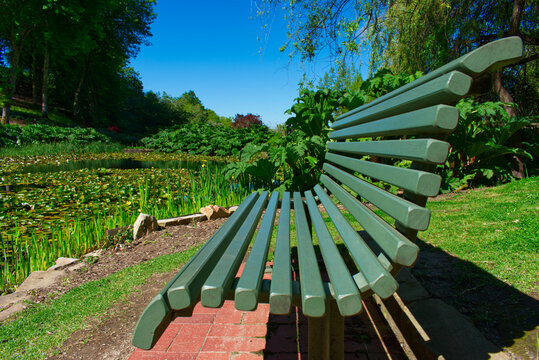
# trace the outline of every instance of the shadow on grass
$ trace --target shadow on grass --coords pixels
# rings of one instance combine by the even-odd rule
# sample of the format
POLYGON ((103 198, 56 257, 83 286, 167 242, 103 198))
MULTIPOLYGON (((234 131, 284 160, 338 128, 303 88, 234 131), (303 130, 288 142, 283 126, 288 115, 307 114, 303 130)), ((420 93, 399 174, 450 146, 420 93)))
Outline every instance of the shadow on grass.
POLYGON ((528 295, 503 282, 471 262, 460 259, 430 245, 419 239, 417 243, 420 248, 419 258, 411 272, 432 296, 439 299, 456 308, 459 312, 468 317, 485 337, 500 348, 509 348, 512 352, 522 356, 528 356, 537 352, 536 336, 531 331, 538 335, 539 317, 539 297, 537 293, 528 295))

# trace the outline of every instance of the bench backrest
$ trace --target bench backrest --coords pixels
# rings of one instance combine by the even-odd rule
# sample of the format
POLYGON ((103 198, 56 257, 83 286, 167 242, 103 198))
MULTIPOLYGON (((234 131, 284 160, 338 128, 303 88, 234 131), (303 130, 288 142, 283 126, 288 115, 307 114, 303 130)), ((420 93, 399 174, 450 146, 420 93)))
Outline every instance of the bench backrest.
MULTIPOLYGON (((486 73, 522 57, 522 40, 516 36, 492 42, 394 91, 371 102, 339 116, 333 124, 325 162, 321 182, 325 187, 355 218, 374 242, 371 248, 383 264, 395 274, 402 266, 412 266, 417 257, 418 249, 414 242, 418 230, 425 230, 429 224, 430 212, 425 206, 428 197, 438 195, 442 177, 433 173, 437 164, 444 164, 451 146, 441 139, 456 128, 459 114, 455 104, 461 99, 474 91, 473 85, 486 73), (389 224, 371 210, 361 199, 381 210, 395 221, 395 227, 389 224), (384 190, 379 184, 395 186, 401 190, 399 196, 384 190), (409 160, 410 167, 404 168, 383 163, 409 160), (378 184, 374 186, 368 179, 376 180, 378 184)), ((331 206, 329 197, 323 195, 319 198, 325 207, 331 206)), ((370 269, 360 269, 361 273, 366 274, 370 269)), ((368 284, 372 279, 365 279, 368 284)))

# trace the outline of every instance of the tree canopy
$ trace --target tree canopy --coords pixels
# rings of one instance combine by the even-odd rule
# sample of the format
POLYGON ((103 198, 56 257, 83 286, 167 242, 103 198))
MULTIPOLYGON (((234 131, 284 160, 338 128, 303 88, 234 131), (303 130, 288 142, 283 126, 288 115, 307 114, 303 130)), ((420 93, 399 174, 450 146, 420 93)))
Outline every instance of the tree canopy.
POLYGON ((536 60, 538 56, 539 34, 539 16, 538 3, 526 0, 391 0, 258 0, 261 15, 269 15, 278 7, 283 7, 288 25, 288 40, 280 49, 309 62, 320 54, 334 59, 337 74, 341 74, 351 60, 357 61, 359 54, 368 57, 371 73, 383 66, 391 68, 394 72, 411 74, 417 71, 428 72, 477 47, 499 38, 516 35, 521 37, 525 45, 525 57, 513 72, 506 74, 506 80, 502 86, 500 73, 494 73, 494 87, 500 99, 505 102, 512 102, 513 98, 508 94, 506 86, 518 93, 520 88, 531 90, 533 96, 520 91, 518 104, 527 108, 525 113, 537 113, 536 105, 539 72, 536 60))
POLYGON ((3 113, 2 122, 9 122, 12 97, 18 88, 30 89, 35 104, 41 96, 43 114, 46 118, 49 99, 49 88, 53 90, 54 100, 62 107, 71 110, 74 116, 88 123, 100 123, 117 116, 131 91, 140 89, 133 87, 137 74, 128 67, 129 59, 137 53, 150 35, 150 26, 155 17, 153 10, 155 0, 0 0, 0 42, 1 88, 3 113))

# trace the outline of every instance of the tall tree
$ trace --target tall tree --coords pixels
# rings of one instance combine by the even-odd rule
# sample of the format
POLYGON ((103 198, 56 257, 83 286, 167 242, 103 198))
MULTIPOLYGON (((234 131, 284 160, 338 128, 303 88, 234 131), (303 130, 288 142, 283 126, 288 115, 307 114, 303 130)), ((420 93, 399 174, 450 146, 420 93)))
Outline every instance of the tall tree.
POLYGON ((4 45, 7 56, 8 71, 7 78, 1 79, 0 90, 1 94, 2 112, 1 124, 9 124, 11 104, 14 93, 17 80, 20 70, 19 66, 24 43, 28 36, 35 28, 35 24, 39 22, 38 16, 40 7, 42 6, 41 1, 37 0, 0 0, 0 37, 4 45))

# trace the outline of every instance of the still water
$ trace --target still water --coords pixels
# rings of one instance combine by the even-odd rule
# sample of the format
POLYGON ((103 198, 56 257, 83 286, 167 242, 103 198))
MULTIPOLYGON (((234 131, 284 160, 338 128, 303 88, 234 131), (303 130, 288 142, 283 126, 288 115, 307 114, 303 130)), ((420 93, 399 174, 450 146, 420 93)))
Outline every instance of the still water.
MULTIPOLYGON (((130 159, 105 159, 101 160, 87 160, 77 161, 56 165, 52 164, 44 165, 34 165, 25 167, 17 172, 24 173, 44 173, 64 171, 73 171, 83 169, 139 169, 148 168, 171 169, 187 169, 196 170, 200 169, 202 162, 194 161, 171 160, 165 161, 142 161, 130 159)), ((205 162, 205 164, 214 167, 218 167, 222 164, 210 162, 205 162)))

